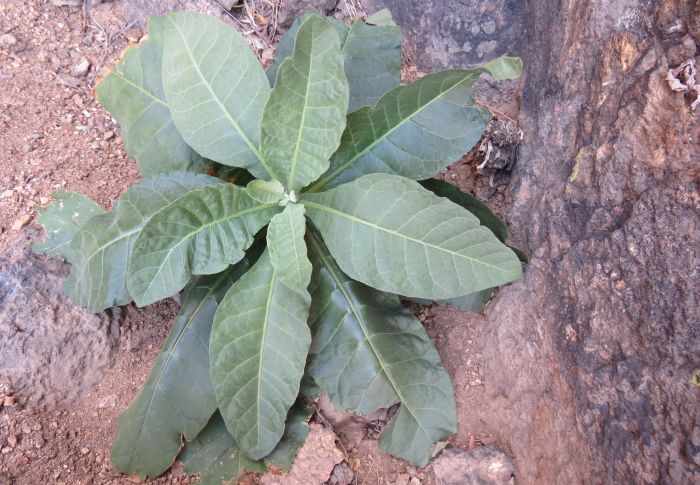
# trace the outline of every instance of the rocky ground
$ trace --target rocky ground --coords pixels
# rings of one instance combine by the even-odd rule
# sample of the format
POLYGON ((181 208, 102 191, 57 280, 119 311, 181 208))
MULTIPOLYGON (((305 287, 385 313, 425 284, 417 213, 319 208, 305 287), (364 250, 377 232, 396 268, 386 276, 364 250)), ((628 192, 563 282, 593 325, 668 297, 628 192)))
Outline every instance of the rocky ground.
MULTIPOLYGON (((84 193, 106 207, 140 176, 133 162, 126 157, 116 124, 94 99, 93 88, 101 73, 112 65, 129 42, 136 42, 142 34, 143 9, 162 8, 169 2, 103 2, 92 2, 89 10, 71 6, 71 0, 33 1, 0 3, 0 216, 0 376, 0 484, 77 483, 131 483, 110 467, 109 453, 118 415, 127 407, 144 380, 178 309, 175 302, 167 301, 142 309, 131 306, 96 316, 76 307, 59 291, 67 270, 66 264, 30 253, 30 242, 42 236, 33 220, 37 207, 48 204, 52 192, 59 188, 84 193)), ((484 407, 483 347, 480 339, 488 323, 481 315, 461 313, 448 308, 414 307, 433 339, 454 382, 459 414, 459 431, 445 452, 423 471, 378 450, 376 437, 389 416, 386 411, 366 418, 340 414, 322 399, 312 423, 311 435, 290 476, 248 476, 242 483, 363 484, 431 485, 467 483, 464 473, 490 481, 483 483, 511 483, 514 467, 512 460, 492 445, 498 443, 473 409, 484 407)), ((481 197, 498 212, 504 211, 508 174, 477 171, 478 155, 476 151, 441 174, 444 178, 481 197)), ((498 87, 484 83, 481 95, 505 123, 517 119, 517 86, 498 87)), ((274 36, 249 39, 262 60, 270 61, 274 36)), ((239 29, 243 24, 209 2, 191 2, 187 5, 223 17, 239 29)), ((177 463, 169 473, 151 483, 193 483, 177 463)), ((333 2, 343 7, 337 15, 360 14, 358 2, 333 2)), ((409 63, 404 74, 408 79, 421 74, 409 63)))

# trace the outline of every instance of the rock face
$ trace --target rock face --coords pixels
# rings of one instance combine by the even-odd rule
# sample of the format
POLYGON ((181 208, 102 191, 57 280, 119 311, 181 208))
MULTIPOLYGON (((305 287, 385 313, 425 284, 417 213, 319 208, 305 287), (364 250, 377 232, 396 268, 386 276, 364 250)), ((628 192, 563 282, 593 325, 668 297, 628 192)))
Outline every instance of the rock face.
MULTIPOLYGON (((487 326, 482 339, 485 387, 479 417, 515 457, 518 483, 700 483, 700 389, 688 383, 700 367, 699 249, 700 245, 700 112, 691 112, 690 99, 668 88, 667 70, 696 55, 700 36, 700 3, 694 0, 643 1, 639 0, 571 0, 554 4, 549 0, 532 0, 513 10, 496 1, 511 17, 513 37, 520 42, 525 66, 520 122, 524 137, 511 181, 509 219, 514 237, 533 257, 523 281, 504 289, 487 311, 487 326)), ((449 26, 476 14, 466 4, 482 2, 450 2, 449 16, 437 2, 386 2, 371 2, 389 6, 405 29, 419 66, 427 69, 464 63, 471 52, 431 52, 438 39, 451 37, 447 27, 435 28, 435 21, 449 26), (413 13, 423 16, 411 26, 405 18, 413 13)))
MULTIPOLYGON (((119 336, 119 322, 106 314, 95 315, 72 304, 60 289, 68 270, 68 264, 58 260, 49 260, 31 251, 28 238, 24 236, 0 258, 0 376, 7 377, 12 381, 14 389, 34 403, 51 404, 76 400, 93 387, 111 361, 119 336)), ((25 236, 33 232, 25 229, 25 236)))
POLYGON ((481 63, 503 54, 519 55, 523 45, 520 31, 524 2, 517 0, 495 0, 486 2, 481 0, 425 0, 421 1, 391 0, 364 0, 363 4, 370 13, 386 7, 390 9, 395 20, 403 29, 405 39, 404 46, 412 59, 422 71, 429 72, 451 66, 462 66, 481 63))
POLYGON ((700 209, 698 178, 700 155, 700 123, 684 97, 670 90, 665 77, 670 66, 668 56, 688 35, 700 42, 700 4, 691 0, 658 2, 572 0, 553 10, 549 0, 534 0, 523 13, 527 49, 523 54, 526 68, 520 121, 525 137, 512 181, 511 224, 534 257, 524 281, 506 289, 489 309, 489 325, 484 344, 486 356, 486 400, 493 404, 482 412, 484 420, 508 443, 516 458, 521 483, 699 483, 698 437, 700 422, 700 390, 687 384, 700 365, 699 285, 700 209))

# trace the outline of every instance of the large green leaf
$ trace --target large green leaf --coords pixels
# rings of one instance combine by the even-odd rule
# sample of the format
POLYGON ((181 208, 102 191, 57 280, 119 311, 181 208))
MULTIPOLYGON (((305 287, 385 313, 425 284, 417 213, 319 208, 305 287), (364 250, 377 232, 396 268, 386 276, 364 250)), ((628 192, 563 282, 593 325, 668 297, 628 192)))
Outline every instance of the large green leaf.
POLYGON ((309 433, 309 420, 315 409, 300 399, 292 407, 287 415, 285 431, 279 443, 269 455, 265 457, 265 461, 280 469, 286 473, 290 470, 296 455, 299 449, 304 443, 309 433))
POLYGON ((435 179, 429 179, 418 182, 424 187, 440 197, 444 197, 466 209, 478 218, 480 223, 491 230, 501 242, 505 243, 508 238, 508 232, 506 227, 502 221, 491 211, 489 207, 477 198, 467 193, 463 192, 455 186, 443 180, 435 179))
POLYGON ((174 172, 154 176, 132 186, 121 197, 114 206, 111 212, 97 215, 90 219, 80 230, 71 241, 72 263, 71 271, 64 284, 64 290, 72 300, 92 311, 97 312, 116 305, 123 305, 131 301, 126 285, 127 268, 133 244, 143 227, 150 218, 180 196, 192 189, 222 183, 216 178, 184 172, 174 172))
POLYGON ((297 32, 294 54, 283 62, 277 75, 277 80, 263 114, 261 142, 261 152, 264 160, 272 168, 274 177, 284 184, 288 191, 297 191, 318 178, 328 167, 328 159, 337 148, 346 122, 345 116, 348 100, 348 86, 344 71, 338 38, 333 29, 324 19, 313 14, 305 20, 297 32))
MULTIPOLYGON (((374 106, 382 95, 400 83, 401 54, 400 50, 402 36, 401 29, 392 23, 390 15, 382 25, 371 25, 361 20, 356 20, 350 27, 341 21, 329 18, 324 19, 333 26, 339 36, 345 71, 349 86, 349 99, 348 112, 352 112, 365 105, 374 106)), ((267 71, 268 78, 273 86, 280 64, 293 53, 295 39, 300 25, 309 15, 297 19, 281 39, 276 49, 274 62, 267 71)))
POLYGON ((453 393, 449 377, 441 365, 439 356, 421 324, 407 309, 403 308, 397 297, 377 291, 347 277, 336 264, 319 238, 310 231, 308 237, 310 253, 315 269, 311 285, 312 303, 309 321, 313 331, 313 342, 310 350, 309 369, 314 379, 338 407, 364 414, 400 402, 400 409, 381 434, 379 444, 382 449, 422 466, 427 463, 433 444, 456 431, 456 414, 453 393))
POLYGON ((277 273, 279 279, 292 288, 306 288, 310 281, 312 270, 311 264, 308 259, 304 236, 306 225, 304 214, 305 210, 303 205, 288 203, 283 212, 274 216, 268 228, 267 239, 271 262, 277 273))
POLYGON ((247 168, 257 178, 268 178, 272 174, 264 168, 258 148, 260 136, 260 119, 270 91, 263 69, 241 35, 218 19, 189 12, 176 12, 165 17, 168 25, 163 58, 163 82, 166 99, 176 126, 185 141, 203 156, 223 164, 247 168))
POLYGON ((81 227, 92 217, 99 214, 104 214, 105 210, 99 205, 81 194, 59 190, 52 193, 53 203, 44 208, 38 209, 36 221, 44 227, 46 234, 44 241, 34 243, 32 247, 34 251, 40 252, 50 256, 59 255, 68 261, 72 261, 73 255, 70 243, 81 227))
POLYGON ((227 266, 240 260, 251 243, 256 232, 270 221, 272 216, 282 209, 276 204, 261 204, 249 196, 245 188, 229 184, 220 184, 188 192, 153 217, 143 228, 133 248, 127 280, 129 292, 140 307, 173 295, 185 286, 193 274, 213 274, 223 271, 227 266))
POLYGON ((230 288, 217 310, 210 340, 211 377, 215 387, 218 405, 228 429, 247 456, 253 459, 259 459, 267 455, 275 448, 283 434, 288 411, 297 398, 311 338, 307 322, 310 298, 306 289, 291 289, 280 281, 266 251, 252 269, 230 288))
POLYGON ((216 412, 202 432, 192 441, 186 444, 179 457, 187 474, 199 474, 201 485, 221 485, 225 484, 232 485, 238 483, 238 478, 246 471, 265 473, 267 469, 263 462, 248 459, 240 450, 234 439, 228 432, 220 414, 216 412))
POLYGON ((184 290, 180 312, 173 323, 167 341, 156 359, 150 374, 139 393, 130 406, 119 418, 116 437, 112 449, 111 460, 115 467, 122 472, 142 478, 158 476, 170 467, 180 450, 183 439, 190 441, 204 428, 217 407, 215 393, 209 377, 209 358, 208 345, 213 318, 219 302, 231 285, 235 281, 250 268, 261 252, 251 249, 250 254, 236 265, 219 274, 199 277, 192 281, 184 290))
POLYGON ((370 174, 326 192, 318 194, 306 194, 302 200, 307 209, 307 214, 318 228, 335 259, 346 274, 355 279, 380 290, 412 297, 435 299, 452 298, 510 282, 521 277, 521 265, 514 253, 503 244, 469 212, 444 198, 436 196, 416 182, 396 175, 370 174))
POLYGON ((381 98, 375 108, 365 107, 349 115, 340 146, 330 161, 330 169, 308 190, 315 192, 333 187, 355 179, 365 174, 378 172, 396 174, 417 180, 429 178, 460 157, 478 142, 489 120, 489 112, 475 104, 472 88, 480 73, 487 72, 486 67, 471 70, 453 69, 428 75, 409 85, 395 87, 381 98))
POLYGON ((185 142, 175 126, 165 99, 162 83, 162 63, 165 23, 164 17, 152 16, 149 22, 149 34, 147 39, 138 45, 129 48, 121 60, 97 85, 96 92, 99 102, 119 123, 126 150, 135 160, 142 174, 146 176, 158 173, 185 170, 202 162, 201 157, 185 142))

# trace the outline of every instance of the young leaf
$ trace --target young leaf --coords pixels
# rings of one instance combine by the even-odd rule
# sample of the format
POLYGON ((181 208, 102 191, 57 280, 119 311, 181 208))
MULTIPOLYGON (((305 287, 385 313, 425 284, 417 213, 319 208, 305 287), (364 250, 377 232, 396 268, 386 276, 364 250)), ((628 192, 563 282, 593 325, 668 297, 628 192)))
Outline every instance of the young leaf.
POLYGON ((312 269, 311 264, 308 259, 304 236, 306 225, 304 214, 304 205, 289 203, 285 208, 283 212, 273 217, 268 228, 267 240, 271 263, 275 269, 280 280, 292 288, 306 288, 310 281, 312 269))
POLYGON ((455 186, 443 180, 435 179, 428 179, 418 182, 425 188, 437 195, 448 199, 458 205, 466 209, 478 218, 480 223, 490 229, 499 240, 505 243, 508 238, 508 232, 506 227, 502 221, 491 211, 489 207, 477 198, 467 193, 463 192, 455 186))
POLYGON ((141 479, 158 476, 170 467, 181 449, 183 435, 185 440, 190 441, 204 428, 217 407, 215 393, 209 377, 209 358, 208 345, 213 318, 219 302, 233 282, 250 268, 261 252, 251 249, 248 255, 235 266, 220 274, 200 277, 192 281, 184 290, 181 309, 172 326, 169 336, 140 392, 129 407, 119 418, 116 437, 112 448, 111 461, 119 471, 132 475, 138 475, 141 479))
POLYGON ((337 148, 344 128, 348 99, 348 87, 345 75, 337 36, 328 22, 316 15, 308 17, 300 27, 296 39, 294 54, 281 65, 275 86, 263 113, 261 151, 263 158, 288 191, 298 191, 321 175, 328 167, 328 159, 337 148))
POLYGON ((144 177, 160 173, 189 169, 194 165, 201 163, 201 157, 185 142, 173 123, 162 86, 162 63, 165 23, 164 17, 152 16, 149 21, 149 34, 146 40, 128 49, 120 61, 96 86, 96 95, 101 105, 119 122, 121 133, 127 153, 132 156, 144 177))
POLYGON ((288 411, 297 398, 311 338, 307 322, 310 299, 307 289, 293 289, 282 283, 270 261, 269 254, 265 252, 252 269, 230 288, 216 312, 210 342, 211 377, 215 387, 218 405, 227 427, 245 454, 252 459, 259 459, 267 455, 275 448, 283 434, 288 411))
MULTIPOLYGON (((375 106, 380 97, 400 83, 401 55, 400 51, 402 36, 401 29, 392 23, 384 22, 380 25, 369 25, 369 17, 366 22, 357 19, 350 27, 341 21, 325 17, 325 21, 331 25, 339 36, 345 72, 348 80, 350 94, 349 99, 348 112, 353 112, 365 105, 375 106)), ((275 60, 266 73, 271 84, 274 85, 276 74, 280 64, 293 53, 295 39, 300 25, 309 15, 317 15, 312 13, 297 20, 281 39, 275 51, 275 60)))
POLYGON ((41 242, 35 242, 32 247, 34 251, 43 253, 49 256, 59 255, 68 261, 72 261, 73 255, 70 243, 81 227, 92 217, 99 214, 104 214, 105 210, 95 202, 81 194, 58 190, 50 195, 55 201, 45 208, 37 210, 38 214, 36 221, 43 226, 46 232, 46 238, 41 242))
POLYGON ((179 457, 187 474, 199 474, 201 485, 209 485, 236 484, 240 476, 247 471, 265 473, 267 469, 263 462, 248 459, 240 450, 234 439, 228 432, 220 414, 216 412, 202 432, 192 441, 186 444, 179 457))
POLYGON ((521 277, 521 265, 514 253, 499 241, 489 229, 480 226, 477 218, 467 211, 446 199, 436 196, 415 182, 399 176, 384 174, 371 174, 321 194, 306 194, 302 200, 313 223, 320 230, 327 245, 339 265, 350 277, 380 290, 412 297, 435 299, 452 298, 510 282, 521 277))
POLYGON ((290 470, 296 455, 300 447, 304 444, 309 433, 309 420, 315 409, 299 399, 292 407, 289 412, 286 421, 286 426, 285 431, 279 443, 269 455, 265 457, 265 461, 280 469, 286 473, 290 470))
POLYGON ((266 170, 258 149, 260 137, 260 119, 270 91, 263 69, 241 35, 218 19, 189 12, 176 12, 165 17, 167 25, 163 64, 163 82, 165 94, 174 122, 185 141, 203 156, 222 164, 246 168, 258 178, 276 178, 272 172, 266 170))
POLYGON ((220 184, 188 192, 150 219, 141 232, 134 244, 127 279, 129 292, 140 307, 173 295, 185 286, 193 274, 213 274, 223 271, 227 266, 240 260, 251 243, 256 232, 270 221, 272 216, 282 209, 276 204, 260 204, 248 195, 245 189, 231 184, 220 184))
POLYGON ((378 172, 401 175, 408 178, 419 180, 428 178, 463 155, 479 140, 489 120, 489 112, 475 104, 471 87, 485 69, 480 68, 473 70, 448 70, 428 75, 409 85, 397 86, 382 97, 375 108, 363 108, 349 115, 340 146, 330 161, 330 169, 308 190, 315 193, 355 179, 365 174, 378 172))
POLYGON ((280 182, 275 180, 271 181, 266 181, 258 179, 253 180, 246 186, 246 190, 252 198, 261 203, 277 203, 284 197, 284 187, 280 182))
POLYGON ((365 413, 400 402, 401 406, 398 413, 387 426, 380 436, 380 448, 423 467, 426 464, 433 444, 456 431, 456 414, 453 393, 449 377, 441 365, 439 356, 421 324, 399 301, 395 296, 379 292, 347 277, 336 264, 318 237, 309 230, 309 247, 315 270, 311 286, 312 300, 309 322, 313 330, 313 342, 310 350, 309 369, 315 380, 330 397, 334 404, 342 409, 365 413))
POLYGON ((154 176, 130 187, 115 204, 111 212, 97 215, 89 220, 71 240, 72 264, 71 271, 64 284, 64 290, 72 300, 94 312, 98 312, 115 305, 123 305, 131 301, 126 286, 126 276, 129 257, 134 242, 142 229, 149 219, 180 196, 192 189, 212 185, 223 184, 220 180, 212 177, 184 172, 175 172, 154 176))

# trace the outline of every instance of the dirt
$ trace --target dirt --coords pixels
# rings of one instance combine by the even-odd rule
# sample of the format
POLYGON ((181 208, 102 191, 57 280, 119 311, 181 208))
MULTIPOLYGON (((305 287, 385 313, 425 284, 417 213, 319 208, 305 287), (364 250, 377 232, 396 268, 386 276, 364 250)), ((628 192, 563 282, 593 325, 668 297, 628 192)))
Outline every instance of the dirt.
MULTIPOLYGON (((0 164, 0 250, 5 256, 0 265, 0 278, 7 288, 0 298, 0 317, 17 331, 19 319, 33 329, 18 340, 0 339, 3 378, 0 382, 0 484, 104 484, 133 483, 110 466, 109 453, 119 414, 128 406, 146 377, 179 307, 170 300, 142 309, 131 306, 97 317, 73 306, 60 294, 60 281, 67 269, 64 263, 30 254, 29 241, 37 237, 38 227, 33 221, 36 205, 45 205, 54 189, 80 191, 106 207, 140 176, 133 161, 126 156, 117 125, 95 100, 93 90, 96 80, 142 32, 127 19, 123 2, 94 2, 87 20, 79 8, 57 8, 51 1, 1 2, 0 7, 0 149, 4 163, 0 164), (23 352, 30 347, 41 356, 33 361, 23 352), (64 307, 72 310, 53 319, 53 312, 64 307)), ((450 444, 469 453, 481 445, 495 443, 489 431, 472 412, 470 403, 483 398, 482 354, 478 342, 486 321, 478 315, 461 313, 448 308, 429 307, 416 310, 434 340, 453 379, 459 411, 459 431, 450 444)), ((334 467, 329 483, 432 485, 437 482, 433 468, 419 469, 378 449, 376 436, 392 414, 385 412, 366 418, 340 416, 332 424, 328 409, 320 409, 313 421, 339 436, 335 445, 346 461, 334 467)), ((440 176, 481 197, 498 212, 504 212, 508 175, 499 174, 495 186, 490 172, 476 170, 481 158, 475 151, 443 172, 440 176)), ((195 478, 186 476, 178 463, 167 474, 148 483, 193 483, 195 478)), ((517 119, 517 106, 488 106, 501 112, 503 120, 517 119)), ((405 77, 414 78, 421 74, 407 62, 405 77)), ((481 99, 486 105, 503 94, 485 95, 481 99)), ((251 476, 242 483, 259 483, 259 477, 251 476)))

